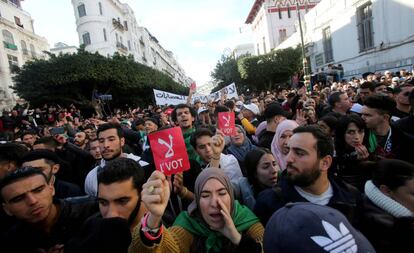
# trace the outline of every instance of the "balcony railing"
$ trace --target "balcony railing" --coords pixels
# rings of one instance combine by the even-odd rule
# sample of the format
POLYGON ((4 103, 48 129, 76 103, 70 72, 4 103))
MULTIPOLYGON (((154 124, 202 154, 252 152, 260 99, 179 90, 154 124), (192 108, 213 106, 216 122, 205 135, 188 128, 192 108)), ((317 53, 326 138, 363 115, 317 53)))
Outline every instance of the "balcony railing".
POLYGON ((125 31, 125 29, 121 22, 118 20, 114 18, 113 17, 112 22, 113 24, 115 28, 116 28, 123 31, 124 29, 125 31))
POLYGON ((3 41, 4 47, 11 50, 17 51, 18 49, 17 45, 10 43, 9 43, 5 41, 3 41))

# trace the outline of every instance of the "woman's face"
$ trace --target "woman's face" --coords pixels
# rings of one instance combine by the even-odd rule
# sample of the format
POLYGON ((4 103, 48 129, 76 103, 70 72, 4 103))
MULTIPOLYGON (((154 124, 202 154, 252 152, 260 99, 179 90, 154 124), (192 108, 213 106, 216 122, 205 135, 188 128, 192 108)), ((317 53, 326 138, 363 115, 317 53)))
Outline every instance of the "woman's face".
POLYGON ((345 133, 345 136, 344 136, 346 144, 347 144, 352 147, 356 147, 357 146, 362 145, 364 138, 365 133, 363 129, 359 129, 356 125, 355 123, 350 123, 345 133))
POLYGON ((232 143, 237 146, 241 146, 244 142, 245 139, 242 130, 237 127, 236 128, 235 135, 233 136, 231 136, 232 143))
POLYGON ((398 187, 395 191, 391 193, 391 198, 392 198, 408 209, 413 213, 414 213, 414 179, 410 179, 412 180, 407 180, 403 186, 398 187))
POLYGON ((289 149, 288 145, 287 145, 290 138, 293 134, 292 130, 285 130, 281 135, 278 141, 279 147, 280 151, 281 149, 282 154, 287 155, 289 153, 289 149))
POLYGON ((221 213, 221 206, 219 202, 226 207, 231 216, 231 198, 224 185, 219 181, 217 179, 211 178, 205 184, 201 192, 199 204, 202 217, 209 227, 214 230, 220 229, 224 227, 224 219, 221 213))
POLYGON ((272 154, 264 154, 259 161, 258 165, 257 166, 256 176, 258 181, 262 184, 268 187, 270 187, 276 184, 277 182, 278 176, 278 172, 280 169, 275 159, 272 154))

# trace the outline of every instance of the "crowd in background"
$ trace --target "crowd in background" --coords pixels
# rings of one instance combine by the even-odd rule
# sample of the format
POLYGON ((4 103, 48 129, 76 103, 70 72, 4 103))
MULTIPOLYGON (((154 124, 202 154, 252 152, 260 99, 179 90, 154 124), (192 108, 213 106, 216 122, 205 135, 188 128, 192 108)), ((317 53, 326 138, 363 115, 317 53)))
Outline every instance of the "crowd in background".
POLYGON ((343 66, 329 66, 328 71, 314 75, 308 83, 300 83, 295 87, 280 85, 274 90, 253 92, 229 99, 223 94, 220 100, 204 104, 197 100, 193 103, 118 110, 104 118, 86 114, 73 105, 66 107, 54 105, 33 108, 27 103, 3 112, 0 119, 0 197, 3 207, 0 211, 0 252, 242 252, 324 252, 334 250, 341 252, 410 252, 414 235, 414 154, 410 147, 414 142, 414 73, 403 70, 399 72, 365 73, 362 77, 343 80, 343 66), (156 170, 148 134, 175 126, 181 127, 191 167, 189 171, 168 177, 156 170), (235 135, 226 137, 217 125, 219 112, 235 112, 235 135))

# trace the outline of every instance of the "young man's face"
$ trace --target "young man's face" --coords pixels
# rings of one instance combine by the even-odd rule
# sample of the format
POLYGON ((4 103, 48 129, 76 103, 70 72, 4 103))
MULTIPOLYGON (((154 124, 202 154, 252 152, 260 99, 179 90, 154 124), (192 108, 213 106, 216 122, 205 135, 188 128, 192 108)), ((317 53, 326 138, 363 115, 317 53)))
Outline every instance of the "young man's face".
POLYGON ((48 217, 52 206, 52 199, 55 192, 53 186, 49 185, 42 175, 35 175, 17 181, 6 186, 2 189, 1 194, 4 200, 3 207, 5 211, 8 215, 13 216, 20 220, 30 223, 36 223, 42 221, 48 217))
POLYGON ((95 160, 99 160, 103 158, 102 157, 101 153, 99 140, 95 140, 95 141, 90 142, 90 148, 89 153, 93 156, 95 160))
POLYGON ((197 139, 196 142, 196 151, 205 163, 209 163, 211 160, 213 155, 213 151, 211 145, 211 143, 212 137, 211 137, 207 135, 206 136, 202 136, 197 139))
POLYGON ((29 146, 33 146, 33 145, 36 140, 35 136, 31 134, 27 134, 23 136, 22 141, 25 143, 31 145, 29 146))
POLYGON ((81 147, 86 144, 87 141, 86 136, 87 136, 85 132, 79 132, 75 134, 75 138, 74 142, 77 146, 81 147))
POLYGON ((409 100, 409 96, 410 92, 414 89, 414 87, 403 87, 396 97, 396 102, 403 105, 408 106, 410 105, 409 100))
POLYGON ((99 140, 101 153, 102 157, 106 160, 111 160, 120 156, 122 152, 122 146, 123 148, 125 142, 124 137, 120 138, 117 133, 117 129, 113 128, 100 132, 99 135, 99 140))
POLYGON ((98 187, 98 194, 99 206, 101 215, 105 218, 109 218, 118 217, 128 220, 130 216, 137 206, 140 200, 138 189, 134 188, 132 177, 130 179, 123 181, 119 182, 115 182, 108 185, 100 183, 98 187))
POLYGON ((386 116, 382 114, 376 109, 367 107, 368 106, 363 106, 361 112, 362 116, 361 116, 364 121, 365 122, 368 129, 373 129, 382 124, 388 120, 384 117, 386 116))
POLYGON ((189 108, 180 108, 176 110, 177 120, 178 124, 182 129, 186 129, 191 128, 194 120, 194 117, 192 116, 189 108))
POLYGON ((320 177, 321 173, 321 168, 325 168, 327 170, 331 164, 321 164, 323 163, 322 159, 318 159, 317 154, 316 145, 317 139, 310 133, 295 133, 290 139, 288 143, 289 148, 289 152, 287 156, 287 173, 288 179, 291 183, 300 187, 306 187, 312 184, 320 177))

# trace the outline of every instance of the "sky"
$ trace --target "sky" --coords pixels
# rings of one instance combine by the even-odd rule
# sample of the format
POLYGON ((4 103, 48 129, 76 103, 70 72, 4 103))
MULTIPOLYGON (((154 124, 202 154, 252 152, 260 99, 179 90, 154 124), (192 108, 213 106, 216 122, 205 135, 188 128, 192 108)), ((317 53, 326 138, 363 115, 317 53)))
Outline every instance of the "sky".
MULTIPOLYGON (((121 0, 121 2, 129 4, 134 11, 138 24, 146 27, 159 41, 164 48, 173 52, 188 76, 194 79, 199 87, 211 80, 210 74, 223 53, 232 49, 239 44, 252 42, 252 36, 250 27, 246 26, 244 22, 255 0, 174 0, 121 0)), ((77 33, 73 7, 70 0, 24 0, 22 4, 23 9, 30 13, 34 21, 35 33, 48 39, 51 48, 57 42, 62 42, 71 45, 79 46, 79 39, 77 33)))

